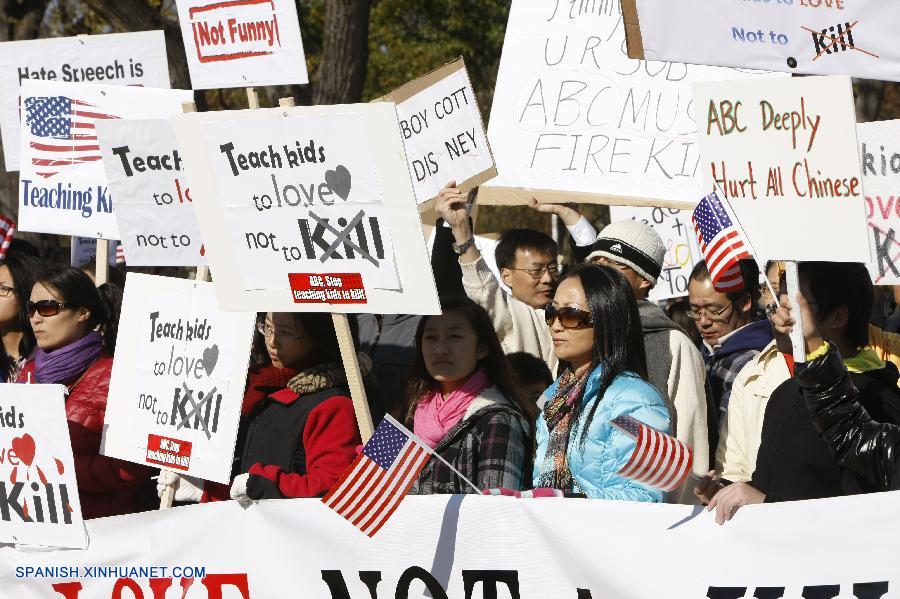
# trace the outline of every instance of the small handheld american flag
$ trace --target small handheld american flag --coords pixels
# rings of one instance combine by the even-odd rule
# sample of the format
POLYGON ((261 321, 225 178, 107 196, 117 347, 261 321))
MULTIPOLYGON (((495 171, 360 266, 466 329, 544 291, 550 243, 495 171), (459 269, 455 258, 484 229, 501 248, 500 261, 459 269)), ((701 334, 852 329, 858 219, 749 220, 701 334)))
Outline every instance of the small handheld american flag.
POLYGON ((747 258, 753 258, 752 246, 730 208, 727 199, 722 200, 717 192, 712 193, 701 200, 693 212, 692 219, 699 244, 708 268, 712 284, 715 290, 724 293, 742 290, 743 280, 738 261, 747 258))
POLYGON ((636 441, 636 446, 627 463, 617 474, 648 486, 669 492, 679 487, 692 469, 692 450, 688 445, 641 422, 630 416, 626 415, 617 417, 611 421, 612 425, 636 441))
POLYGON ((11 244, 15 231, 15 223, 7 217, 0 215, 0 237, 2 237, 2 242, 0 242, 0 261, 2 261, 11 244))
POLYGON ((349 468, 321 501, 370 537, 377 533, 395 511, 420 473, 432 452, 429 448, 392 417, 386 416, 349 468))

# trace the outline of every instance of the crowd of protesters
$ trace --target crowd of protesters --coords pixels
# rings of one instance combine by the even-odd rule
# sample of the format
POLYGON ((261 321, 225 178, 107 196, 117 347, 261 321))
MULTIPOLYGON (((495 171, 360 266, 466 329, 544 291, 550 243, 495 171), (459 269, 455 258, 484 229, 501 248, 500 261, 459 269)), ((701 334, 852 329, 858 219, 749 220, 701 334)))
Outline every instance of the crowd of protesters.
MULTIPOLYGON (((864 264, 808 262, 799 264, 799 294, 788 299, 783 265, 773 261, 762 273, 753 260, 740 261, 740 288, 726 293, 715 290, 707 264, 699 261, 689 276, 688 297, 661 306, 647 299, 662 272, 666 248, 653 227, 636 220, 612 223, 598 232, 574 205, 531 203, 531 209, 557 215, 569 230, 575 263, 561 264, 558 243, 538 230, 506 230, 493 248, 476 243, 469 213, 472 198, 449 183, 438 197, 431 259, 443 311, 437 316, 360 314, 351 323, 372 416, 394 415, 435 452, 409 492, 417 494, 533 491, 534 496, 548 495, 708 505, 722 524, 747 504, 819 498, 900 488, 900 393, 898 379, 900 309, 893 293, 877 293, 864 264), (611 421, 627 415, 692 447, 693 469, 680 488, 667 493, 620 475, 636 444, 611 421), (790 336, 800 314, 807 361, 795 363, 790 336)), ((67 385, 66 410, 84 516, 90 518, 145 510, 169 487, 179 503, 236 500, 246 506, 259 499, 324 496, 358 454, 362 443, 334 328, 327 314, 259 313, 244 397, 231 485, 209 483, 99 455, 123 287, 115 282, 96 287, 89 272, 45 261, 31 243, 14 241, 0 267, 0 333, 3 337, 2 379, 7 382, 67 385)))

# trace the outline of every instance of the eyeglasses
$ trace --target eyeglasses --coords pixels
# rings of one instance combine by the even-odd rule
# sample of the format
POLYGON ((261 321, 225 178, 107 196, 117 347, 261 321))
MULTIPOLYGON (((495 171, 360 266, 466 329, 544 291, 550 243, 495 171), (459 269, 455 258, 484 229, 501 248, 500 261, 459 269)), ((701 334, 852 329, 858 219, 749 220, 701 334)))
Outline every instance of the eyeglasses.
POLYGON ((551 276, 555 277, 559 275, 560 270, 559 265, 555 263, 551 263, 540 267, 524 268, 509 268, 512 270, 526 272, 532 279, 538 280, 542 278, 546 272, 550 272, 551 276))
POLYGON ((689 318, 695 321, 699 321, 704 317, 708 318, 711 321, 722 321, 727 320, 728 316, 724 316, 725 312, 734 305, 734 302, 730 302, 724 307, 715 311, 702 308, 696 310, 692 308, 686 313, 689 318))
POLYGON ((14 293, 15 289, 11 287, 9 287, 5 285, 0 284, 0 297, 8 297, 14 293))
POLYGON ((593 326, 593 319, 590 313, 573 307, 566 307, 558 308, 551 304, 544 305, 545 319, 548 326, 552 326, 558 318, 564 329, 571 329, 588 328, 593 326))
POLYGON ((29 317, 32 317, 36 311, 41 317, 48 317, 57 315, 61 310, 71 308, 72 306, 58 302, 54 300, 41 300, 37 302, 28 301, 26 305, 29 317))
MULTIPOLYGON (((273 338, 277 330, 271 325, 265 322, 258 322, 256 325, 256 330, 266 338, 273 338)), ((282 331, 280 335, 284 336, 291 337, 298 341, 306 338, 308 336, 299 336, 295 333, 292 332, 282 331)))

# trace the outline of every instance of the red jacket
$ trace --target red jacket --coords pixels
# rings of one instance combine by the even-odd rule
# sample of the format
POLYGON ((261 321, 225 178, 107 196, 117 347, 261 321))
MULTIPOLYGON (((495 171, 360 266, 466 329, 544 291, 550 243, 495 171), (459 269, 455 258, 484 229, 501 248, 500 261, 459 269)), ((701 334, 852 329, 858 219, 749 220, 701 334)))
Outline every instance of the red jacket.
MULTIPOLYGON (((151 469, 137 464, 99 455, 100 445, 110 380, 113 358, 104 354, 68 385, 68 395, 65 402, 76 475, 83 516, 86 519, 131 513, 135 511, 135 488, 150 477, 151 469)), ((30 374, 33 381, 34 362, 30 361, 23 368, 19 376, 19 382, 27 381, 30 374)))

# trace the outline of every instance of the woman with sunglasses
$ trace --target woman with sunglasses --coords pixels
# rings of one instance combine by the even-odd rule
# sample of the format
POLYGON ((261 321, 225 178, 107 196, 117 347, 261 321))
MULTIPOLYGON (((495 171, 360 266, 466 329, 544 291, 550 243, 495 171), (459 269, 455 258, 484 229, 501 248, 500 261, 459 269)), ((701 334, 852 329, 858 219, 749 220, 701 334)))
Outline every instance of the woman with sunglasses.
POLYGON ((545 314, 561 369, 560 377, 544 394, 544 408, 537 421, 537 449, 532 480, 536 488, 550 488, 594 498, 657 502, 662 500, 664 493, 616 475, 626 463, 635 447, 635 441, 611 425, 612 419, 627 415, 665 433, 669 431, 670 417, 664 400, 646 380, 646 360, 637 305, 631 288, 623 275, 614 268, 590 264, 577 267, 558 286, 552 303, 545 306, 545 314))
POLYGON ((18 379, 38 383, 65 385, 68 389, 65 405, 83 514, 85 519, 130 513, 137 510, 135 498, 137 487, 149 478, 151 470, 143 466, 99 455, 100 443, 113 360, 115 307, 111 305, 86 274, 69 266, 52 266, 37 277, 27 304, 27 310, 38 347, 33 360, 26 365, 18 379))
POLYGON ((0 335, 2 335, 4 352, 2 365, 0 365, 0 382, 11 382, 17 380, 20 372, 28 360, 32 359, 37 344, 30 324, 27 303, 33 286, 35 277, 42 268, 39 259, 25 252, 17 250, 14 245, 7 250, 0 269, 0 335))

